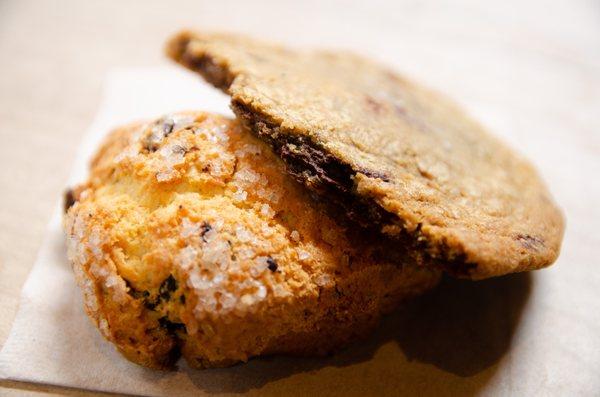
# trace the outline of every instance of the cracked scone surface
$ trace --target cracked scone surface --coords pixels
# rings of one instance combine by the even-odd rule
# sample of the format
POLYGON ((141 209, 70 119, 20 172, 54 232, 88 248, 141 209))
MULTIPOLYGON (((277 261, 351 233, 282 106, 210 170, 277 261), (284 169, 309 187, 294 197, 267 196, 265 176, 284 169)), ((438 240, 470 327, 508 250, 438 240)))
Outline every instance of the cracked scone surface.
POLYGON ((352 227, 339 225, 302 187, 285 173, 282 161, 270 151, 269 147, 241 128, 237 121, 214 115, 188 112, 170 115, 149 123, 128 125, 112 132, 93 160, 89 181, 70 192, 65 220, 69 258, 83 292, 86 311, 102 332, 131 361, 154 368, 169 368, 182 354, 193 367, 227 366, 260 354, 325 354, 373 328, 381 314, 393 309, 399 301, 434 287, 440 272, 415 264, 392 249, 391 242, 352 227))
POLYGON ((348 213, 363 224, 378 225, 380 231, 413 246, 416 256, 424 252, 451 274, 476 279, 541 268, 552 263, 558 256, 565 222, 542 180, 529 162, 493 137, 450 100, 362 57, 343 52, 299 51, 238 35, 183 32, 170 39, 166 51, 174 60, 201 74, 209 81, 230 94, 233 112, 257 135, 271 144, 288 165, 290 172, 305 185, 346 209, 348 213))

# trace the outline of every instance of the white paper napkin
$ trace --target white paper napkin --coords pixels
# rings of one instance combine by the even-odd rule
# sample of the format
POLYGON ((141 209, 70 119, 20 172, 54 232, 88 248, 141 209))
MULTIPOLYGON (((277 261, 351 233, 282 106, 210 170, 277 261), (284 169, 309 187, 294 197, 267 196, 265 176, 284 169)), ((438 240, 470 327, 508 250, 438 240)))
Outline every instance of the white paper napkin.
MULTIPOLYGON (((366 341, 330 358, 308 359, 275 357, 259 359, 232 368, 195 371, 181 364, 177 371, 165 372, 149 370, 127 362, 101 336, 84 314, 81 296, 66 260, 59 208, 52 220, 38 258, 23 289, 20 307, 9 337, 0 354, 0 378, 121 393, 160 396, 249 393, 254 394, 394 394, 435 393, 545 395, 550 394, 591 395, 600 393, 600 281, 596 249, 599 244, 596 205, 600 199, 597 183, 598 162, 596 149, 569 140, 568 131, 551 131, 532 130, 523 138, 551 183, 566 210, 571 231, 566 237, 561 259, 555 267, 531 275, 519 275, 477 283, 449 281, 431 295, 408 305, 405 309, 385 320, 383 326, 366 341), (543 148, 527 144, 536 139, 544 143, 543 148), (583 187, 587 188, 585 195, 575 193, 583 187)), ((88 159, 108 130, 120 123, 185 109, 198 109, 230 114, 227 97, 183 70, 163 67, 152 69, 122 69, 109 74, 103 105, 83 141, 73 171, 71 183, 84 179, 88 159)), ((508 117, 493 113, 493 105, 483 111, 488 121, 498 120, 498 125, 509 125, 508 117)), ((513 112, 532 122, 523 109, 513 112)))

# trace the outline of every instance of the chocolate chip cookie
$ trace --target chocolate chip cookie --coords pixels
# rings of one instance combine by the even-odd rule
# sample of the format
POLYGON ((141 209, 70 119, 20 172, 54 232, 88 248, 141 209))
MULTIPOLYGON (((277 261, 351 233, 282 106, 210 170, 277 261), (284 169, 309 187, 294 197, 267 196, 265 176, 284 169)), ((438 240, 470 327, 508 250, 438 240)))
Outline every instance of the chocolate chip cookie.
POLYGON ((179 63, 203 75, 207 80, 231 95, 231 105, 238 118, 258 136, 270 144, 287 165, 288 172, 311 190, 340 207, 356 222, 397 240, 400 247, 409 246, 415 256, 426 255, 430 262, 454 275, 476 279, 541 268, 553 263, 558 256, 564 228, 563 217, 537 172, 528 161, 491 135, 450 100, 378 64, 349 53, 317 51, 298 51, 236 35, 182 32, 171 39, 167 47, 167 54, 179 63))

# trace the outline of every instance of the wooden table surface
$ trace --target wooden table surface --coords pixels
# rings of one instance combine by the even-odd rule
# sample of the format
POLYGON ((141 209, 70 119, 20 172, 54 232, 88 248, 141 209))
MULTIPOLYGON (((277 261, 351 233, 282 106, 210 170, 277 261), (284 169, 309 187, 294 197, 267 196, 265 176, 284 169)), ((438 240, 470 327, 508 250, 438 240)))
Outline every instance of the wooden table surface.
MULTIPOLYGON (((100 101, 102 83, 107 71, 113 67, 150 66, 166 63, 161 48, 166 36, 182 27, 241 31, 298 45, 351 47, 395 63, 402 69, 470 104, 468 84, 484 84, 503 73, 501 64, 495 70, 486 59, 495 55, 487 49, 509 46, 517 53, 531 51, 541 55, 539 65, 527 64, 523 68, 552 66, 562 85, 548 95, 573 94, 574 90, 583 95, 579 102, 572 102, 572 118, 564 122, 572 127, 573 138, 598 146, 600 99, 600 4, 592 1, 529 2, 515 1, 491 3, 465 0, 453 2, 354 2, 296 2, 266 1, 252 2, 208 1, 5 1, 0 1, 0 187, 0 346, 5 341, 18 306, 19 292, 34 260, 52 211, 63 190, 82 133, 90 123, 100 101), (457 55, 452 66, 435 50, 441 43, 457 55), (446 78, 453 71, 456 78, 446 78), (481 54, 480 58, 464 54, 481 54)), ((76 395, 93 394, 79 390, 12 382, 1 382, 1 395, 37 395, 41 393, 76 395)), ((510 96, 496 84, 494 94, 510 96)))

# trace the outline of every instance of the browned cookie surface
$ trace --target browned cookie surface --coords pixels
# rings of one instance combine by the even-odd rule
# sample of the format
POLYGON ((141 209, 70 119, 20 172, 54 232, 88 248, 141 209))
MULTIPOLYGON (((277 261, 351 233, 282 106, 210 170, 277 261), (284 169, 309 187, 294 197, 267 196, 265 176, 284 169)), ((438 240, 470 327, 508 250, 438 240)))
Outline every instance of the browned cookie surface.
POLYGON ((191 69, 200 72, 205 78, 231 95, 233 109, 241 120, 262 138, 269 142, 286 163, 288 169, 297 179, 345 209, 351 217, 367 226, 375 225, 379 230, 400 240, 417 254, 423 251, 451 273, 476 279, 540 268, 550 264, 558 257, 564 226, 563 217, 542 181, 530 163, 490 135, 451 101, 376 64, 351 54, 326 52, 300 52, 234 35, 182 32, 170 41, 167 50, 171 57, 191 69))

